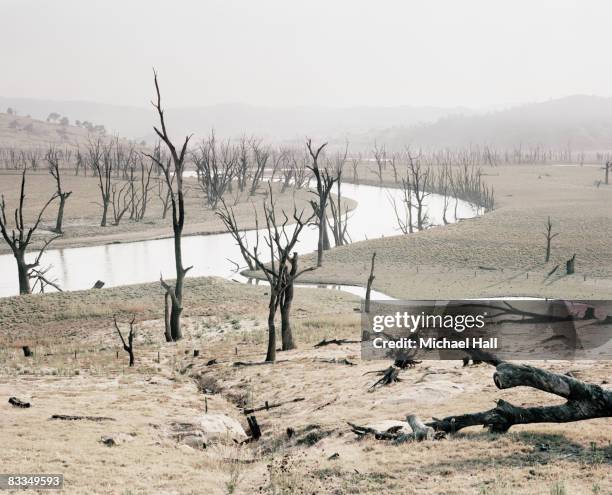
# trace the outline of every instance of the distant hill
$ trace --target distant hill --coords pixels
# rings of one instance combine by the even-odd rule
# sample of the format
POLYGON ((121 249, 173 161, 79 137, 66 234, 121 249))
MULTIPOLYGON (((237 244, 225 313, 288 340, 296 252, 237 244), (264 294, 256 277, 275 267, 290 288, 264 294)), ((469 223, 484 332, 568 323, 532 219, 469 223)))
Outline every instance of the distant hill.
MULTIPOLYGON (((464 108, 441 108, 425 106, 371 107, 364 106, 345 108, 337 108, 318 106, 284 107, 270 107, 241 104, 220 104, 201 107, 166 108, 166 113, 170 129, 177 137, 187 133, 195 133, 196 139, 209 134, 212 128, 221 137, 236 137, 243 134, 254 135, 276 142, 297 140, 302 141, 305 136, 323 139, 337 138, 342 139, 347 134, 361 134, 394 126, 406 126, 435 121, 450 114, 469 112, 464 108)), ((144 139, 150 142, 155 140, 152 128, 156 118, 153 108, 123 106, 79 101, 58 101, 18 98, 0 97, 0 110, 4 112, 7 107, 15 108, 19 115, 29 115, 44 120, 52 111, 67 116, 72 120, 86 120, 105 125, 109 132, 138 140, 144 139)))
POLYGON ((88 129, 84 127, 79 127, 65 123, 60 123, 60 118, 53 122, 48 122, 25 116, 17 116, 5 113, 0 113, 0 147, 25 149, 32 148, 44 148, 52 144, 62 146, 74 147, 86 145, 90 137, 103 136, 99 128, 95 131, 93 126, 88 129))
POLYGON ((363 142, 377 140, 384 143, 390 148, 399 149, 409 144, 414 146, 428 148, 459 148, 474 145, 486 145, 501 149, 511 149, 519 146, 528 147, 538 146, 559 149, 570 147, 574 150, 591 151, 612 150, 612 98, 581 95, 575 95, 539 103, 526 104, 508 109, 477 115, 458 115, 442 118, 434 123, 412 126, 391 126, 387 129, 362 135, 353 140, 363 142))

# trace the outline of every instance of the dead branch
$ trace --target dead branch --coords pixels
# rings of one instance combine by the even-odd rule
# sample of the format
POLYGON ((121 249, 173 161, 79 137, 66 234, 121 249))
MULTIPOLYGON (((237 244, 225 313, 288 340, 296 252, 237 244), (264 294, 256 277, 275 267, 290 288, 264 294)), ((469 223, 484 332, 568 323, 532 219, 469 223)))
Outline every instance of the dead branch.
POLYGON ((491 432, 504 433, 512 426, 518 424, 547 423, 564 423, 612 416, 612 391, 603 389, 599 385, 589 384, 567 375, 557 374, 527 365, 519 365, 506 362, 498 362, 493 378, 495 384, 500 390, 520 386, 527 386, 566 398, 567 402, 561 405, 537 407, 520 407, 500 399, 495 408, 482 412, 452 416, 441 419, 434 418, 428 425, 439 431, 453 433, 469 426, 481 425, 488 428, 491 432))

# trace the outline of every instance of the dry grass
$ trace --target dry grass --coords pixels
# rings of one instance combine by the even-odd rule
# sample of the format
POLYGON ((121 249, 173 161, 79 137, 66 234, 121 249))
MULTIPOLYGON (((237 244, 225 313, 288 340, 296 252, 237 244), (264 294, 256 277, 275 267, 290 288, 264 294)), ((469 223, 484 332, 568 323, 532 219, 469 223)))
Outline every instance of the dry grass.
MULTIPOLYGON (((333 337, 355 339, 359 334, 359 314, 353 311, 358 301, 340 293, 311 289, 297 290, 294 308, 294 328, 299 350, 280 353, 276 365, 233 366, 233 361, 260 362, 265 354, 265 288, 244 286, 216 279, 190 279, 186 292, 185 339, 176 344, 163 343, 156 284, 65 294, 0 299, 2 314, 11 306, 26 319, 23 323, 13 320, 7 335, 10 341, 36 342, 34 359, 26 359, 18 349, 2 346, 0 381, 0 413, 3 418, 0 459, 4 471, 65 473, 67 493, 190 493, 287 494, 300 493, 483 494, 612 494, 609 476, 612 459, 610 418, 574 424, 518 426, 505 435, 492 435, 474 428, 447 440, 395 446, 371 439, 356 440, 345 421, 365 424, 387 419, 401 420, 412 411, 425 418, 490 408, 494 399, 502 397, 518 404, 554 403, 556 399, 529 389, 498 391, 491 380, 492 369, 484 365, 462 369, 459 362, 427 362, 402 373, 403 381, 368 393, 374 376, 364 373, 385 367, 386 363, 361 361, 359 344, 313 348, 320 339, 333 337), (264 435, 258 443, 241 447, 220 443, 201 452, 177 443, 168 430, 171 422, 189 422, 208 411, 231 415, 247 427, 240 409, 304 396, 303 401, 256 414, 264 435), (108 316, 128 304, 140 308, 136 344, 136 369, 126 368, 127 356, 120 349, 108 316), (60 422, 47 419, 56 413, 111 416, 116 422, 60 422), (32 402, 32 409, 14 409, 5 402, 11 394, 32 402), (56 306, 63 297, 70 298, 70 306, 82 308, 67 319, 56 306), (109 448, 98 441, 103 434, 116 437, 119 444, 109 448), (216 385, 205 396, 196 382, 216 385), (296 432, 290 439, 285 432, 289 426, 296 432), (200 349, 200 357, 194 359, 192 349, 200 349), (219 364, 205 366, 213 357, 219 364), (347 358, 354 366, 342 363, 347 358)), ((571 371, 580 378, 597 384, 610 377, 612 362, 549 362, 538 364, 554 371, 571 371)))

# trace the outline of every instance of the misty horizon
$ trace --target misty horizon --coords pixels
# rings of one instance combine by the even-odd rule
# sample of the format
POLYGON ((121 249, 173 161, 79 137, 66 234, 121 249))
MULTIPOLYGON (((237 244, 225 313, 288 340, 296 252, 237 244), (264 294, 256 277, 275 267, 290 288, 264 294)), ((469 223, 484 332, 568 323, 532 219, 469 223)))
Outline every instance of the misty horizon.
POLYGON ((264 5, 243 1, 183 1, 170 8, 161 1, 106 2, 99 4, 61 0, 49 4, 27 0, 1 1, 4 24, 0 39, 4 46, 19 45, 19 50, 5 53, 0 94, 6 97, 80 101, 146 108, 153 94, 151 67, 157 68, 167 108, 237 104, 278 108, 316 106, 340 108, 413 106, 445 108, 456 107, 485 111, 580 94, 612 96, 608 84, 610 72, 601 62, 598 47, 605 46, 606 20, 611 9, 605 2, 564 0, 533 3, 524 1, 501 5, 479 0, 457 3, 443 0, 421 3, 389 1, 382 5, 365 2, 311 2, 307 8, 296 9, 294 3, 272 0, 264 5))

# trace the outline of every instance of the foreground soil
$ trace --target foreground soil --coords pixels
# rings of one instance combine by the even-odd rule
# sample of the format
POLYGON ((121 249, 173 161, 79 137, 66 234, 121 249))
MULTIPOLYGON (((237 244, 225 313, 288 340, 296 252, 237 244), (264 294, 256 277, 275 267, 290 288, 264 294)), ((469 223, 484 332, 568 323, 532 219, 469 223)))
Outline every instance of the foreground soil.
MULTIPOLYGON (((526 389, 497 391, 492 381, 492 368, 485 365, 463 368, 459 362, 427 361, 401 373, 402 382, 368 391, 378 377, 373 373, 389 365, 383 361, 361 361, 359 343, 313 347, 324 338, 359 339, 359 301, 341 292, 316 289, 297 289, 294 305, 294 327, 299 349, 279 354, 277 364, 264 364, 266 287, 250 287, 213 278, 188 279, 185 306, 185 339, 169 345, 162 338, 161 292, 157 284, 1 299, 0 404, 0 464, 5 472, 43 472, 64 473, 66 494, 198 494, 202 493, 337 494, 373 493, 410 494, 612 494, 612 418, 578 423, 518 426, 505 435, 493 435, 475 427, 443 440, 395 445, 372 438, 357 439, 346 423, 375 424, 385 420, 403 420, 409 412, 424 418, 489 409, 498 397, 520 405, 558 404, 558 398, 526 389), (189 425, 208 415, 223 414, 235 419, 248 429, 243 409, 301 398, 305 399, 255 414, 263 432, 260 441, 242 445, 220 439, 202 450, 183 443, 175 431, 178 425, 189 425), (132 314, 136 314, 136 367, 129 368, 112 323, 114 313, 125 330, 132 314), (113 419, 100 422, 50 420, 53 414, 104 416, 113 419), (14 395, 33 404, 28 410, 11 407, 6 400, 14 395), (36 355, 25 359, 19 345, 30 345, 36 355), (104 444, 103 437, 112 437, 115 445, 104 444)), ((539 362, 539 366, 609 387, 612 362, 539 362)))
MULTIPOLYGON (((522 165, 483 168, 483 181, 495 191, 495 210, 484 215, 442 227, 436 227, 410 235, 402 235, 356 243, 326 252, 324 267, 306 275, 303 280, 364 285, 368 277, 372 253, 376 251, 376 277, 373 288, 399 298, 429 299, 506 296, 536 296, 543 297, 608 299, 612 297, 612 185, 599 184, 604 174, 598 167, 522 165), (549 216, 558 235, 552 242, 551 261, 545 264, 545 226, 549 216), (576 253, 576 274, 565 276, 565 262, 576 253), (548 275, 558 264, 558 268, 552 275, 548 275)), ((362 183, 377 183, 370 168, 363 167, 358 175, 362 183)), ((395 188, 389 169, 384 185, 395 188)), ((304 257, 304 263, 313 263, 315 257, 304 257)))

